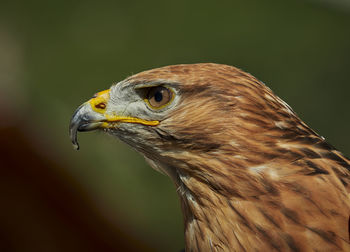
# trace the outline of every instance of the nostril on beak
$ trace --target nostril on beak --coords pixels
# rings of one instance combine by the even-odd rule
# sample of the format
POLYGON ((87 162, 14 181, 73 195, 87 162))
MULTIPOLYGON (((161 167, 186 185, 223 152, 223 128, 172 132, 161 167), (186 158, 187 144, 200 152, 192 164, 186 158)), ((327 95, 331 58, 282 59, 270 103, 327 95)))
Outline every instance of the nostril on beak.
POLYGON ((106 104, 103 102, 97 104, 96 103, 95 108, 101 109, 105 109, 106 108, 106 104))

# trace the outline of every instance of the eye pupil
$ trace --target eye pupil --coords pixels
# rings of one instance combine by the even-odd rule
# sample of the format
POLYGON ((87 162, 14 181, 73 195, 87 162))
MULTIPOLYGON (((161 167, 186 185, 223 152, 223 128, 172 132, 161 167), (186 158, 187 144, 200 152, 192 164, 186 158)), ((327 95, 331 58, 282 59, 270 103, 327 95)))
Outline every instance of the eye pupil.
POLYGON ((156 102, 161 102, 163 98, 163 95, 161 91, 157 91, 154 95, 154 98, 156 102))

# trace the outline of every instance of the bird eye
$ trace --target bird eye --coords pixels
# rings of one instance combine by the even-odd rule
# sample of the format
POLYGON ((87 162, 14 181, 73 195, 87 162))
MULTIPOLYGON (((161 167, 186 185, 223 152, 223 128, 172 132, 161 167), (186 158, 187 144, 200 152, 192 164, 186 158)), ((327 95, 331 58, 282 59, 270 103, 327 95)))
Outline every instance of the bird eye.
POLYGON ((146 99, 151 107, 157 109, 163 108, 163 107, 167 105, 172 101, 173 95, 172 91, 165 87, 161 86, 156 86, 158 87, 152 87, 148 90, 147 99, 146 99))

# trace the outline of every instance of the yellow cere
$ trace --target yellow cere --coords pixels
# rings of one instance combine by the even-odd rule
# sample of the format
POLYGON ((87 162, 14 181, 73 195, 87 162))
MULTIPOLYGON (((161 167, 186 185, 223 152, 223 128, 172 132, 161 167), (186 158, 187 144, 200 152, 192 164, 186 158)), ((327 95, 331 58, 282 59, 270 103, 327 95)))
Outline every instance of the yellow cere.
POLYGON ((102 113, 102 114, 105 112, 107 103, 109 98, 109 89, 97 93, 94 97, 95 98, 90 99, 89 102, 91 106, 91 107, 95 112, 102 113))

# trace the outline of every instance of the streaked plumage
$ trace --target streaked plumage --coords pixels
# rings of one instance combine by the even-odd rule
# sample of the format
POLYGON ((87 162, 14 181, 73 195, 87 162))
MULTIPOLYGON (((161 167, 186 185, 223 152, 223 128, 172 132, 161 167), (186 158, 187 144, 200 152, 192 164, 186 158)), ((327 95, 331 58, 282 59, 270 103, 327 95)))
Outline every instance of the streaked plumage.
POLYGON ((349 225, 350 203, 349 195, 350 173, 350 161, 300 120, 288 105, 272 93, 270 89, 251 75, 231 66, 214 64, 194 64, 169 66, 151 70, 134 75, 112 86, 108 92, 109 96, 101 100, 107 107, 102 111, 97 111, 93 106, 94 98, 78 109, 71 122, 71 136, 76 143, 76 131, 102 128, 109 133, 116 136, 143 154, 152 167, 170 176, 176 186, 181 200, 185 226, 186 251, 271 251, 275 250, 292 251, 319 251, 350 250, 349 237, 349 225), (153 109, 143 103, 145 98, 143 91, 151 86, 165 86, 172 90, 174 97, 172 102, 159 110, 153 109), (109 119, 111 115, 118 116, 118 119, 109 119), (133 118, 144 120, 140 121, 125 118, 133 118))

